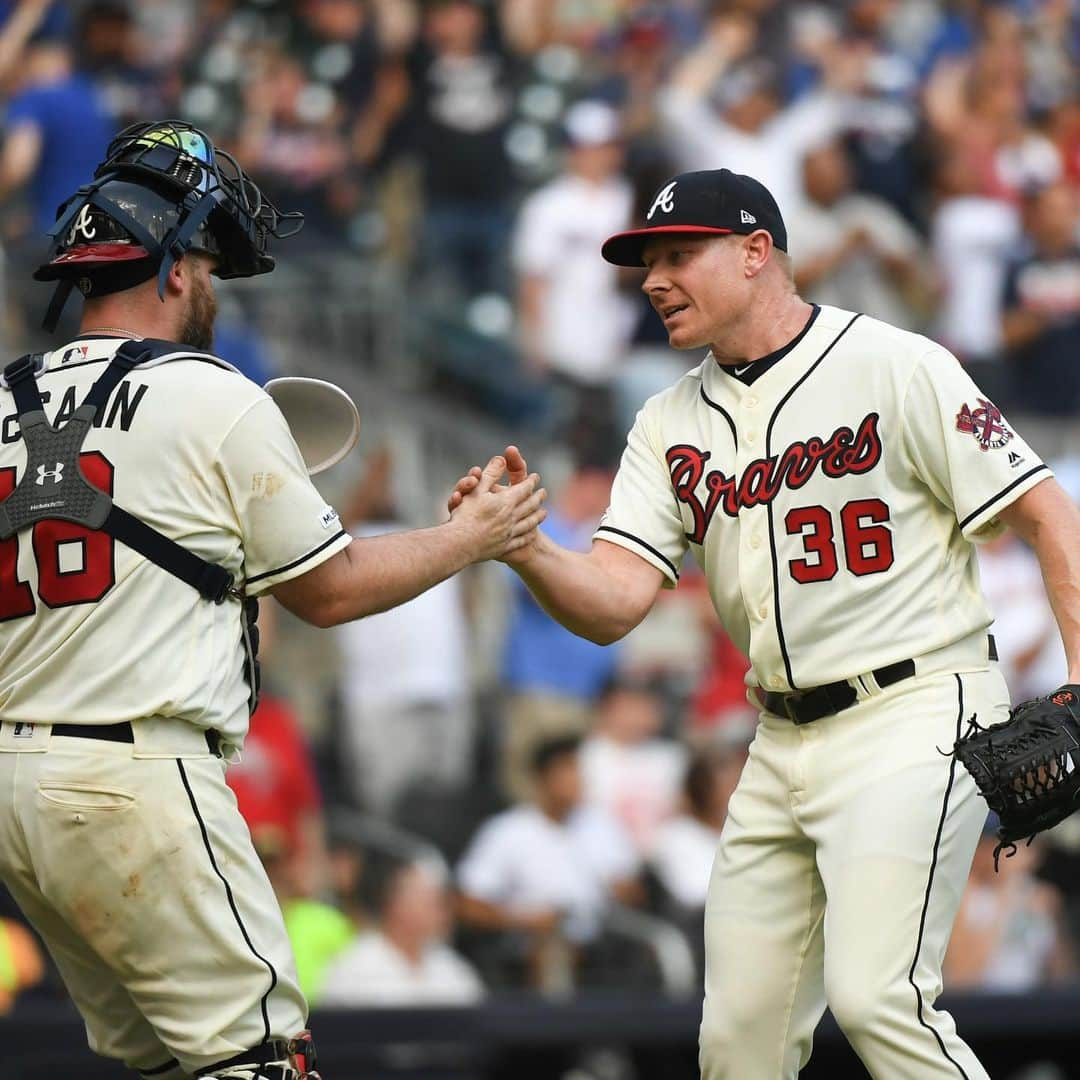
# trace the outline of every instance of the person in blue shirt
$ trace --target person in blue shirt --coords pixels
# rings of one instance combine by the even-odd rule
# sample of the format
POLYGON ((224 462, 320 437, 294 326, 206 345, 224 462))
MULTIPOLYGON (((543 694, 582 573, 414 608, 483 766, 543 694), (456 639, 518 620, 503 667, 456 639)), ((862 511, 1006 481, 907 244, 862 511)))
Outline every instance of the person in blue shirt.
MULTIPOLYGON (((38 322, 45 312, 38 290, 29 273, 43 255, 42 236, 52 228, 59 205, 75 190, 90 180, 118 126, 95 83, 76 66, 74 48, 64 39, 42 36, 31 40, 18 63, 22 84, 8 104, 4 118, 4 137, 0 157, 0 207, 7 211, 17 196, 25 204, 26 214, 6 214, 4 252, 8 267, 6 278, 8 321, 26 346, 45 345, 37 336, 38 322)), ((59 332, 72 331, 76 315, 71 309, 59 332)))
POLYGON ((11 100, 6 111, 4 147, 0 159, 0 203, 24 191, 33 217, 27 229, 38 238, 52 227, 58 206, 79 186, 89 181, 117 127, 94 83, 75 67, 71 47, 63 40, 47 39, 29 48, 24 65, 29 75, 27 83, 11 100))
MULTIPOLYGON (((620 646, 600 646, 572 634, 544 612, 515 574, 512 587, 513 605, 502 662, 502 682, 507 693, 502 746, 502 780, 507 794, 518 800, 527 797, 530 784, 528 763, 535 746, 546 739, 586 733, 592 707, 611 678, 619 662, 620 646)), ((588 551, 594 531, 608 503, 614 470, 597 456, 581 456, 550 510, 542 529, 559 544, 575 550, 588 551)))

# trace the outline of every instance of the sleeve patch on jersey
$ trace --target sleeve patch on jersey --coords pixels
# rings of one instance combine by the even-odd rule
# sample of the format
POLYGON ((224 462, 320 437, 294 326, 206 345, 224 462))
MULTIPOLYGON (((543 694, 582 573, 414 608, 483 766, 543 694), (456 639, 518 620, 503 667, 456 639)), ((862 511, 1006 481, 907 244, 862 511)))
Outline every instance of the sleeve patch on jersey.
POLYGON ((973 410, 964 402, 956 418, 956 429, 962 433, 973 435, 982 452, 1003 447, 1012 439, 1014 434, 1007 426, 1000 410, 989 401, 980 397, 977 405, 973 410))
POLYGON ((339 524, 339 516, 337 511, 332 507, 328 505, 323 508, 320 520, 323 530, 326 530, 339 524))

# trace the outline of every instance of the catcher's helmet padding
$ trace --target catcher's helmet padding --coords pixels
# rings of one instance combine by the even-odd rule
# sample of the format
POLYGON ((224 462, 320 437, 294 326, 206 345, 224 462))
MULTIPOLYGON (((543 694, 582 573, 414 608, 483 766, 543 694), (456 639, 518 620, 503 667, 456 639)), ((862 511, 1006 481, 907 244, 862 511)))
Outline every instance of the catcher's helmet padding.
POLYGON ((134 286, 157 275, 159 295, 164 296, 164 283, 174 262, 192 248, 211 252, 217 260, 214 272, 220 278, 248 277, 272 271, 275 263, 268 250, 270 237, 281 239, 293 235, 303 224, 302 213, 283 213, 270 203, 231 155, 216 148, 206 134, 186 122, 172 120, 131 125, 113 140, 91 183, 81 188, 61 206, 51 234, 53 243, 45 263, 34 274, 35 280, 60 282, 45 320, 45 329, 53 330, 66 297, 75 283, 85 295, 99 296, 134 286))

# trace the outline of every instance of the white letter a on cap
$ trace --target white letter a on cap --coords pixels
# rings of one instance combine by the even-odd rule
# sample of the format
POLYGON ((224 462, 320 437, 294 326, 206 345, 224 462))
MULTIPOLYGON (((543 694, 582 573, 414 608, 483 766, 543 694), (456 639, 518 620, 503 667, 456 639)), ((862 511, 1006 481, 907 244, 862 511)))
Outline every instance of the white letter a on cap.
POLYGON ((673 194, 677 181, 672 181, 659 192, 646 216, 646 220, 651 220, 654 214, 659 207, 664 213, 671 213, 674 208, 674 203, 673 194))

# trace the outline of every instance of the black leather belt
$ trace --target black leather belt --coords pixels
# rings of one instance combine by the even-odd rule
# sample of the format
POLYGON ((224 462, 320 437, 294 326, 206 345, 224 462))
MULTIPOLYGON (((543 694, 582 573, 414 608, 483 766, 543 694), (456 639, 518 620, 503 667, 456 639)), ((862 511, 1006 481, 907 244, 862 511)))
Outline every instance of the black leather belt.
MULTIPOLYGON (((858 696, 855 688, 849 680, 841 680, 802 691, 795 691, 787 693, 767 692, 761 697, 764 709, 775 715, 788 718, 796 725, 808 724, 827 715, 833 715, 855 704, 858 696)), ((916 671, 914 659, 905 659, 875 670, 870 673, 877 684, 882 689, 915 675, 916 671)), ((992 635, 988 635, 988 654, 990 660, 997 660, 996 644, 992 635)))
MULTIPOLYGON (((120 722, 106 725, 53 724, 51 730, 52 736, 56 736, 95 739, 133 744, 135 740, 131 722, 120 722)), ((205 734, 208 748, 213 755, 220 757, 220 737, 216 731, 207 730, 205 734)))

